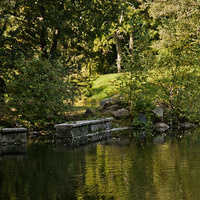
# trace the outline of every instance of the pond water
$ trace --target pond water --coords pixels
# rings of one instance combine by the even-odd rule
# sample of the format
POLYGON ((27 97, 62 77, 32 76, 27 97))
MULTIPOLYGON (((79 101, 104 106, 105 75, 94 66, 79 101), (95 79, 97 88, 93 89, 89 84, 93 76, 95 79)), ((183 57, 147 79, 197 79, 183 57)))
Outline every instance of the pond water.
POLYGON ((193 133, 189 132, 183 135, 176 135, 172 137, 164 137, 159 136, 152 138, 146 138, 142 135, 132 138, 133 134, 130 130, 126 137, 121 138, 117 137, 104 141, 77 147, 70 147, 58 143, 57 141, 37 142, 30 140, 27 146, 21 146, 12 153, 12 148, 8 151, 4 151, 2 146, 0 161, 0 199, 45 200, 43 199, 53 200, 57 199, 76 200, 112 200, 110 199, 120 200, 196 200, 200 199, 200 133, 193 133))

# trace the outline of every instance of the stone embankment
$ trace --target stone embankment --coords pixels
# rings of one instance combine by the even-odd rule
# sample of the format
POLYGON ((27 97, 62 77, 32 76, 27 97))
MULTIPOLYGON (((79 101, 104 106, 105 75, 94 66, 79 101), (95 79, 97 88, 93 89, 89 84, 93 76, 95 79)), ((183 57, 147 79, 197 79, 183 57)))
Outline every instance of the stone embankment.
POLYGON ((27 143, 27 129, 25 128, 4 128, 0 130, 0 144, 6 145, 4 144, 16 144, 27 143))
MULTIPOLYGON (((196 127, 196 124, 188 122, 180 123, 174 123, 170 108, 163 104, 163 105, 160 103, 154 107, 157 107, 153 109, 150 114, 152 118, 150 123, 152 128, 159 132, 163 132, 168 130, 173 127, 176 129, 181 128, 187 129, 190 128, 196 127)), ((100 103, 99 111, 103 113, 105 113, 109 114, 115 118, 118 119, 127 119, 131 117, 128 108, 123 106, 123 96, 117 95, 114 96, 103 100, 100 103)), ((138 120, 136 120, 138 124, 143 125, 147 124, 148 122, 146 115, 148 113, 138 113, 138 120)), ((132 127, 136 126, 137 127, 137 123, 136 125, 133 122, 132 127)))
POLYGON ((110 136, 110 131, 112 127, 111 122, 114 119, 111 117, 109 118, 93 120, 90 120, 76 121, 72 123, 67 123, 59 124, 55 125, 56 130, 57 134, 57 137, 60 141, 69 143, 84 144, 88 142, 92 142, 106 138, 110 136))

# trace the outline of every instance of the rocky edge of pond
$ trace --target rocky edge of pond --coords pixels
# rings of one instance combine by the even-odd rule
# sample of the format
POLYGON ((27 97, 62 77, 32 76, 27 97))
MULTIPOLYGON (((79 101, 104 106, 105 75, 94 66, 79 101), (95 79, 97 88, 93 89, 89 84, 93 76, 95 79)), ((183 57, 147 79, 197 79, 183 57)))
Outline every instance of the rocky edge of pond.
MULTIPOLYGON (((154 119, 153 125, 151 122, 150 128, 154 128, 155 130, 159 132, 163 132, 173 128, 177 129, 182 128, 186 129, 193 128, 197 127, 197 124, 190 122, 176 123, 171 120, 169 120, 170 116, 170 112, 165 111, 166 105, 161 104, 157 105, 156 108, 151 111, 154 116, 155 121, 154 119), (168 117, 168 121, 165 121, 164 115, 168 117)), ((130 111, 124 106, 123 105, 123 96, 118 95, 112 96, 114 97, 104 99, 104 100, 100 101, 100 105, 98 109, 97 110, 103 114, 101 115, 105 114, 109 115, 113 117, 117 120, 125 120, 130 118, 131 116, 130 111)), ((149 123, 148 122, 147 118, 145 114, 146 113, 138 113, 138 120, 136 121, 140 122, 136 124, 132 123, 132 127, 144 126, 149 123)), ((84 117, 93 116, 95 116, 95 114, 89 107, 84 114, 84 117)))
MULTIPOLYGON (((114 95, 113 97, 104 99, 105 100, 100 101, 100 105, 97 109, 93 110, 89 108, 82 114, 84 115, 79 116, 79 121, 81 117, 81 119, 84 120, 88 118, 97 118, 96 112, 100 112, 101 116, 106 116, 113 117, 117 120, 117 125, 122 127, 123 128, 132 128, 145 127, 148 123, 147 117, 146 117, 145 113, 138 113, 138 117, 137 124, 134 124, 134 122, 131 122, 131 125, 127 125, 126 122, 131 120, 131 116, 130 112, 127 108, 122 102, 123 102, 123 96, 119 95, 114 95), (122 126, 125 124, 126 127, 122 126)), ((159 132, 164 132, 169 130, 173 128, 175 129, 179 129, 181 128, 185 129, 194 128, 198 126, 197 124, 191 122, 177 123, 176 123, 171 120, 165 121, 164 116, 169 115, 169 113, 164 113, 166 112, 164 108, 166 108, 161 104, 151 111, 154 116, 154 120, 153 124, 149 122, 149 128, 152 128, 159 132)), ((41 130, 40 132, 35 131, 31 131, 26 129, 30 137, 34 137, 40 135, 47 135, 45 134, 41 134, 41 130)), ((11 130, 18 129, 22 129, 21 124, 20 124, 16 122, 16 126, 11 130)), ((1 128, 0 131, 1 132, 5 129, 1 128)), ((73 121, 76 121, 76 117, 75 120, 73 121)))

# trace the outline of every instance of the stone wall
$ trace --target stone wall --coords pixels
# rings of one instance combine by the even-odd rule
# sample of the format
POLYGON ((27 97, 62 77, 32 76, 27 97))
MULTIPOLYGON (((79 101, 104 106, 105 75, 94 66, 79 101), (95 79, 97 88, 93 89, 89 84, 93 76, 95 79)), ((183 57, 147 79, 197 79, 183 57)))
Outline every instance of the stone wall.
POLYGON ((72 142, 73 141, 77 143, 83 144, 88 142, 88 141, 92 142, 95 141, 108 137, 110 131, 112 127, 111 122, 113 119, 112 117, 108 118, 95 120, 88 120, 78 121, 71 123, 67 123, 59 124, 55 125, 56 130, 58 139, 64 139, 68 138, 68 142, 70 137, 72 142))
POLYGON ((27 129, 25 128, 4 128, 0 130, 0 144, 14 144, 27 143, 27 129))

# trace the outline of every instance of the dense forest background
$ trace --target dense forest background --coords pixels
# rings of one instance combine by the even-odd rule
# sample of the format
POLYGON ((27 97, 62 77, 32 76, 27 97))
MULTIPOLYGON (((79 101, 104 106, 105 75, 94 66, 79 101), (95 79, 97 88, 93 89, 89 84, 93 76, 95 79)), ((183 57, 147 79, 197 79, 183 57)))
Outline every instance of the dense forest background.
POLYGON ((26 126, 34 126, 39 127, 62 121, 66 112, 81 95, 82 89, 81 85, 90 84, 90 77, 100 74, 115 73, 120 73, 119 81, 120 85, 119 91, 125 98, 126 103, 133 115, 138 112, 146 112, 159 102, 164 103, 171 113, 174 119, 179 120, 187 119, 195 121, 199 118, 199 98, 200 32, 200 0, 194 0, 113 0, 93 0, 89 1, 77 0, 5 0, 0 2, 0 101, 0 117, 3 125, 3 121, 19 121, 26 126))

